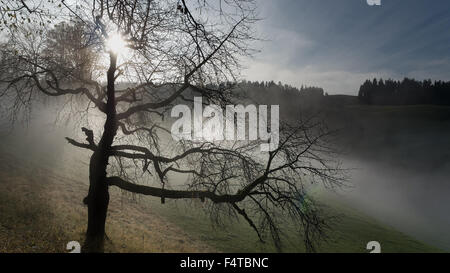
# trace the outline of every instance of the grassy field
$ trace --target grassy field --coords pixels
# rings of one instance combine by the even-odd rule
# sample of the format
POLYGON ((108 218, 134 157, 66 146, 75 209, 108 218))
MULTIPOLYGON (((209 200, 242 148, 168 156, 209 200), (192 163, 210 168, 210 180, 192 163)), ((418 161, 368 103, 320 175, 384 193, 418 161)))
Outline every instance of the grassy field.
MULTIPOLYGON (((440 250, 424 244, 412 238, 393 229, 383 225, 348 206, 345 202, 327 194, 327 196, 320 197, 321 202, 326 203, 324 210, 328 215, 337 216, 332 221, 333 231, 330 231, 328 241, 321 243, 318 247, 317 252, 334 253, 361 253, 368 252, 365 248, 368 241, 379 241, 382 246, 382 251, 390 253, 415 252, 440 252, 440 250)), ((158 205, 156 199, 153 207, 167 219, 187 232, 200 237, 203 241, 221 251, 226 252, 277 252, 274 244, 270 242, 263 244, 259 242, 257 236, 245 221, 236 221, 226 224, 221 228, 217 228, 208 223, 208 217, 194 206, 190 207, 182 207, 171 204, 163 207, 158 205)), ((302 242, 302 236, 296 232, 294 226, 285 226, 283 236, 283 252, 305 252, 305 248, 302 242)))
MULTIPOLYGON (((86 225, 87 217, 86 209, 81 202, 87 191, 87 173, 79 171, 84 167, 76 167, 81 161, 65 162, 51 157, 53 151, 39 152, 29 151, 30 159, 23 158, 19 160, 16 155, 21 149, 3 144, 1 148, 0 163, 0 252, 65 252, 67 242, 75 240, 81 242, 86 225)), ((109 238, 106 247, 107 252, 275 252, 276 250, 270 239, 265 245, 259 242, 256 235, 244 221, 231 221, 218 228, 213 226, 206 215, 200 209, 201 203, 169 202, 165 205, 161 205, 158 199, 127 194, 113 188, 107 224, 107 234, 109 238)), ((382 225, 358 212, 336 197, 322 196, 321 200, 325 204, 325 210, 329 215, 339 216, 333 227, 329 241, 320 245, 318 252, 368 252, 365 248, 367 242, 375 240, 381 243, 383 252, 435 252, 440 250, 421 243, 397 231, 382 225)), ((297 235, 292 226, 285 226, 283 243, 285 252, 305 252, 301 236, 297 235)))

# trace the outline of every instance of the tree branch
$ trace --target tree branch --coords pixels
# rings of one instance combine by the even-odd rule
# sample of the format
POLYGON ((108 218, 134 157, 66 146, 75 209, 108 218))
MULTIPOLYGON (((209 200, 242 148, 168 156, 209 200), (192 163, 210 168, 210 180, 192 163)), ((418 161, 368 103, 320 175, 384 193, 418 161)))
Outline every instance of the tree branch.
POLYGON ((147 195, 157 197, 161 197, 172 199, 193 199, 197 198, 202 199, 208 199, 215 203, 237 203, 243 201, 249 194, 253 188, 262 183, 266 180, 266 176, 262 176, 235 194, 229 194, 219 195, 213 192, 207 191, 174 190, 170 190, 147 186, 139 185, 126 181, 119 177, 111 177, 107 178, 107 183, 111 186, 115 186, 127 191, 139 194, 147 195))

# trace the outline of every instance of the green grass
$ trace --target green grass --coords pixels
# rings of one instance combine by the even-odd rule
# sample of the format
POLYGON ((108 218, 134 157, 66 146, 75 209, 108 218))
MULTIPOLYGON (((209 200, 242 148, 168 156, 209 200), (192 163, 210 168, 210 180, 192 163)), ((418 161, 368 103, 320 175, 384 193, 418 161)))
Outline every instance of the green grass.
MULTIPOLYGON (((14 158, 17 148, 0 145, 0 216, 0 252, 65 252, 65 243, 74 240, 82 240, 87 218, 86 208, 80 202, 87 192, 86 176, 87 167, 76 169, 73 161, 56 160, 58 165, 43 163, 50 159, 51 153, 37 153, 29 160, 14 158)), ((219 227, 214 227, 208 217, 200 208, 202 203, 195 201, 187 207, 184 201, 171 201, 164 205, 156 198, 125 195, 115 188, 111 195, 111 201, 107 223, 108 242, 107 251, 114 252, 277 252, 269 238, 265 244, 260 243, 254 231, 242 220, 227 221, 219 227)), ((332 223, 328 241, 319 245, 318 252, 368 252, 365 248, 368 241, 380 241, 383 252, 439 252, 439 249, 431 247, 393 229, 381 224, 352 208, 344 201, 328 195, 319 195, 318 197, 327 215, 338 216, 338 220, 332 223)), ((284 225, 283 252, 306 252, 300 235, 296 233, 293 225, 284 225)))
MULTIPOLYGON (((367 253, 366 246, 369 241, 377 241, 381 243, 383 253, 414 253, 441 252, 441 250, 420 242, 394 229, 379 223, 373 219, 349 207, 347 203, 329 195, 318 197, 324 205, 324 211, 327 215, 334 216, 332 221, 328 240, 319 244, 317 251, 329 253, 367 253)), ((245 221, 241 220, 229 221, 218 227, 210 223, 208 215, 199 208, 200 202, 189 206, 185 206, 173 202, 166 205, 160 205, 156 199, 152 199, 149 203, 157 213, 162 215, 171 222, 191 234, 198 236, 205 242, 222 252, 236 252, 240 253, 251 252, 277 252, 276 248, 270 238, 264 243, 259 242, 258 237, 245 221)), ((302 240, 302 236, 298 233, 293 225, 284 225, 283 230, 283 252, 305 252, 305 247, 302 240)))

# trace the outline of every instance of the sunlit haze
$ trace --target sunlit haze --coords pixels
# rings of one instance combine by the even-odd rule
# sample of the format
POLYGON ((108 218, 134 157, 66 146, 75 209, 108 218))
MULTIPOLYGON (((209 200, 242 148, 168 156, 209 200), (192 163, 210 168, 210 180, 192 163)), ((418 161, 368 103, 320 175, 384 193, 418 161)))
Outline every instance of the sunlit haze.
POLYGON ((127 43, 119 33, 114 33, 110 35, 106 41, 106 46, 107 50, 111 50, 114 54, 119 54, 123 55, 126 54, 127 50, 127 43))

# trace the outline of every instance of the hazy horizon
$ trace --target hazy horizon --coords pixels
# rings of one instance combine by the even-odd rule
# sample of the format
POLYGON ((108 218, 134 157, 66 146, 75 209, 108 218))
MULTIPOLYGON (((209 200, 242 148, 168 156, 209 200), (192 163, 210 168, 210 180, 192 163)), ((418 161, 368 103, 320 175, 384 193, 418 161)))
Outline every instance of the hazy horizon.
POLYGON ((411 77, 420 80, 428 79, 437 80, 450 80, 450 76, 444 72, 450 70, 450 34, 447 30, 450 26, 450 20, 447 15, 450 11, 450 2, 443 0, 430 1, 420 0, 381 0, 381 6, 369 6, 365 0, 336 1, 326 0, 321 1, 289 0, 272 1, 260 0, 260 17, 262 18, 257 27, 258 34, 265 41, 257 42, 257 48, 261 51, 252 59, 246 60, 242 78, 253 81, 271 80, 278 81, 299 87, 303 84, 323 87, 329 94, 356 95, 360 85, 368 78, 391 78, 399 80, 405 77, 411 77))

